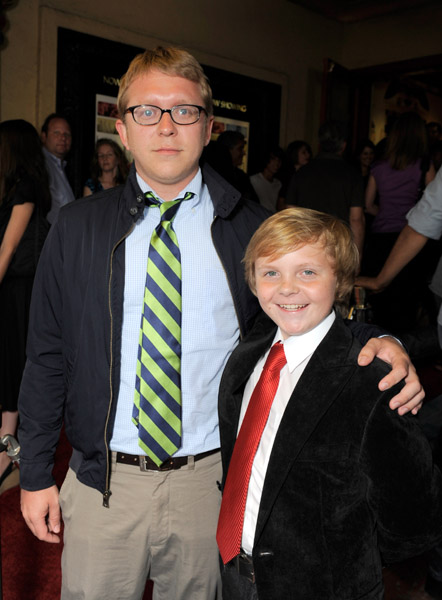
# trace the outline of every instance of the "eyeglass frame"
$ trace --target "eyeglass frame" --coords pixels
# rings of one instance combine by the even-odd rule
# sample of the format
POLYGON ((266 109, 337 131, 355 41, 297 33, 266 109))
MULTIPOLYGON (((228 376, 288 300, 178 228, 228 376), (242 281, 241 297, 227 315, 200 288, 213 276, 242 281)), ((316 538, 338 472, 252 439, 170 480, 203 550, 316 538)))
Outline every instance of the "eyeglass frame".
POLYGON ((125 109, 123 115, 125 115, 130 112, 132 115, 134 122, 142 126, 152 126, 160 123, 164 113, 168 113, 174 124, 186 126, 198 123, 201 117, 201 112, 204 111, 208 115, 207 110, 203 106, 191 104, 181 104, 173 106, 171 109, 163 109, 159 106, 147 104, 142 104, 129 107, 125 109), (156 108, 160 110, 161 114, 157 122, 147 124, 139 123, 135 118, 134 114, 134 110, 140 107, 145 107, 143 106, 156 108), (200 111, 199 112, 197 120, 190 123, 177 123, 172 115, 172 111, 177 108, 182 106, 188 106, 196 108, 200 111))

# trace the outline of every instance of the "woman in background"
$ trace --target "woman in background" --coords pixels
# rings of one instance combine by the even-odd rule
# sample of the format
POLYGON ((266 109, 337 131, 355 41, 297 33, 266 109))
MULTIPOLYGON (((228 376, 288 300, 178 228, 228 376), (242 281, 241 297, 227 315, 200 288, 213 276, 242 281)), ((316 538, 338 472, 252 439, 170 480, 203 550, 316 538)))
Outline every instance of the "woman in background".
POLYGON ((289 144, 286 150, 284 163, 280 178, 282 183, 277 204, 277 210, 283 210, 286 206, 287 191, 292 178, 295 177, 297 172, 311 160, 312 156, 312 151, 310 146, 305 140, 295 140, 289 144))
MULTIPOLYGON (((34 275, 41 248, 49 227, 45 217, 50 208, 50 196, 48 178, 38 133, 31 124, 23 120, 11 120, 0 123, 0 403, 2 407, 2 420, 0 430, 0 437, 7 434, 15 435, 18 420, 17 403, 20 384, 25 362, 25 348, 27 333, 30 299, 34 275)), ((0 456, 0 485, 12 469, 12 464, 5 451, 0 456)))
MULTIPOLYGON (((375 144, 369 139, 363 139, 357 144, 354 156, 353 163, 355 167, 361 174, 363 181, 364 189, 364 193, 367 187, 372 165, 375 158, 375 144)), ((364 239, 367 240, 369 239, 374 216, 365 212, 365 234, 364 239)))
POLYGON ((127 177, 129 168, 128 162, 124 153, 120 146, 111 139, 102 138, 97 141, 91 167, 91 176, 86 182, 83 191, 83 196, 88 196, 103 190, 111 188, 124 183, 127 177))
POLYGON ((375 146, 373 142, 369 139, 365 139, 358 143, 355 153, 355 157, 354 162, 356 167, 361 174, 364 181, 364 189, 366 189, 368 182, 370 173, 370 169, 375 157, 375 146))
MULTIPOLYGON (((395 121, 387 138, 384 158, 372 165, 367 187, 365 200, 366 212, 374 217, 366 246, 362 267, 363 274, 373 276, 378 274, 402 230, 407 223, 406 214, 416 203, 425 187, 435 176, 434 168, 429 159, 426 125, 417 113, 407 112, 399 116, 395 121)), ((425 286, 425 278, 421 266, 411 263, 386 291, 371 297, 371 302, 375 315, 375 322, 395 333, 399 333, 412 327, 420 299, 421 291, 425 286)))

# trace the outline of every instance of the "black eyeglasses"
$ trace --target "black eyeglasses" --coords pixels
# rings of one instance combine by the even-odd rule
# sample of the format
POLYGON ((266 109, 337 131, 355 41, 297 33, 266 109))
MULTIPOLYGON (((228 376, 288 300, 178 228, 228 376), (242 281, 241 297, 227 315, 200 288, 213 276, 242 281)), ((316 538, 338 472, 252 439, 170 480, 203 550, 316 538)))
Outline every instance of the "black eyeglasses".
POLYGON ((202 110, 207 114, 207 112, 204 107, 196 105, 187 104, 175 105, 170 109, 163 109, 157 106, 151 105, 138 105, 127 108, 123 114, 130 112, 133 118, 136 123, 145 126, 154 125, 159 123, 164 113, 169 113, 170 116, 174 123, 181 125, 190 125, 196 123, 200 118, 202 110))

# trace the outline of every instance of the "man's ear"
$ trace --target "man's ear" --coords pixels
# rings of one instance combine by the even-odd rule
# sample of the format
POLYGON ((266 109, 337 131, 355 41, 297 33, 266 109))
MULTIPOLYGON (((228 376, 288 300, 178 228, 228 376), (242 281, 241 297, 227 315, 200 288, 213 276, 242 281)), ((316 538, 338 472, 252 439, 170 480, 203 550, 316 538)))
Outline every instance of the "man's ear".
POLYGON ((41 132, 41 137, 40 135, 41 139, 42 145, 45 145, 47 137, 47 134, 45 132, 41 132))
POLYGON ((115 126, 117 130, 124 147, 128 150, 130 150, 128 143, 127 136, 127 132, 126 127, 124 123, 121 119, 118 119, 115 124, 115 126))

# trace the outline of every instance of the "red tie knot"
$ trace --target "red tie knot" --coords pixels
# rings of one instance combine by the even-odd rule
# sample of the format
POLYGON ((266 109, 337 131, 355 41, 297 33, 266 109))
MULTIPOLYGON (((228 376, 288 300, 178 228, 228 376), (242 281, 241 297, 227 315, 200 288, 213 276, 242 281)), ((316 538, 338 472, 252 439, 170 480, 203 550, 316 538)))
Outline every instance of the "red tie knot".
POLYGON ((277 343, 273 345, 270 351, 263 369, 273 371, 275 370, 280 371, 287 362, 283 346, 281 342, 277 342, 277 343))

